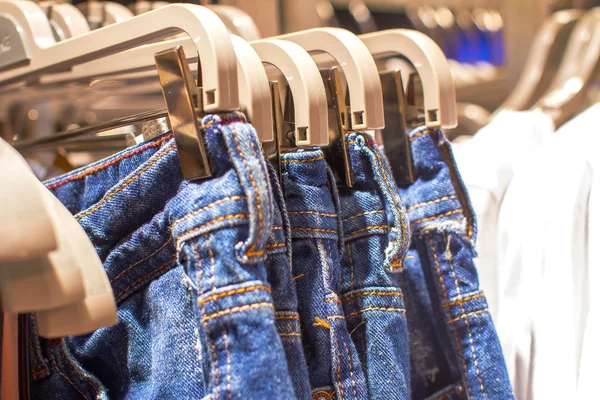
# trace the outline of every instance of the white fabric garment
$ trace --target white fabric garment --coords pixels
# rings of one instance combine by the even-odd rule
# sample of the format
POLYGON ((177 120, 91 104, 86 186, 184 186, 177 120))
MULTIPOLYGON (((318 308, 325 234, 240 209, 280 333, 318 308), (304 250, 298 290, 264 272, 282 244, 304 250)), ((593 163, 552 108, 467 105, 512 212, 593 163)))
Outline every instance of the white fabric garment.
POLYGON ((496 262, 496 230, 499 210, 507 188, 513 178, 514 170, 537 147, 554 132, 553 121, 543 113, 536 111, 518 112, 506 111, 498 114, 490 124, 483 128, 468 142, 453 144, 453 152, 462 177, 468 191, 477 218, 478 232, 476 247, 478 256, 475 261, 478 268, 480 285, 486 295, 492 317, 496 320, 498 297, 496 262))
POLYGON ((589 302, 587 285, 588 271, 588 204, 594 173, 592 160, 600 138, 591 128, 600 109, 597 104, 563 126, 515 170, 515 175, 506 193, 498 221, 498 262, 499 304, 496 325, 517 399, 571 399, 577 396, 578 374, 589 302))

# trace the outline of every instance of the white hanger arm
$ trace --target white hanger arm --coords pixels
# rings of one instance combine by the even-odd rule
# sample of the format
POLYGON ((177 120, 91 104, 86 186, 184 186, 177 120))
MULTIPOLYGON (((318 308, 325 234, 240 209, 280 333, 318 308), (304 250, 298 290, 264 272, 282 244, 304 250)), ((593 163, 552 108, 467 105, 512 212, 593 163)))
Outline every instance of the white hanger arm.
POLYGON ((308 53, 297 44, 280 40, 264 39, 250 43, 262 61, 278 68, 284 75, 291 89, 294 101, 296 145, 300 147, 305 146, 323 146, 329 144, 328 129, 328 107, 324 84, 318 68, 308 53))
POLYGON ((298 44, 308 52, 322 51, 331 55, 341 67, 346 79, 350 96, 350 102, 353 130, 380 129, 384 127, 384 114, 382 89, 376 64, 367 48, 358 37, 343 29, 337 28, 316 28, 308 30, 274 37, 274 39, 281 39, 291 41, 298 44))
POLYGON ((236 57, 227 29, 216 15, 205 7, 188 4, 174 4, 157 9, 120 23, 111 25, 55 44, 48 21, 44 13, 36 4, 26 1, 12 1, 2 0, 0 4, 0 17, 10 18, 19 27, 29 60, 29 65, 8 70, 0 74, 0 85, 5 85, 50 72, 54 72, 161 39, 167 38, 175 34, 184 33, 188 34, 194 43, 202 63, 202 74, 204 105, 205 111, 228 110, 239 110, 239 104, 236 57))
POLYGON ((422 81, 424 94, 426 126, 433 127, 454 128, 457 124, 456 99, 454 83, 452 77, 450 67, 446 58, 439 46, 430 38, 421 32, 403 29, 393 29, 359 36, 373 56, 378 57, 393 55, 400 55, 409 60, 416 69, 422 81))
POLYGON ((43 1, 45 2, 38 3, 47 14, 50 21, 53 26, 62 33, 62 40, 66 39, 84 34, 90 31, 90 28, 88 23, 84 16, 76 7, 69 3, 60 3, 52 1, 43 1))

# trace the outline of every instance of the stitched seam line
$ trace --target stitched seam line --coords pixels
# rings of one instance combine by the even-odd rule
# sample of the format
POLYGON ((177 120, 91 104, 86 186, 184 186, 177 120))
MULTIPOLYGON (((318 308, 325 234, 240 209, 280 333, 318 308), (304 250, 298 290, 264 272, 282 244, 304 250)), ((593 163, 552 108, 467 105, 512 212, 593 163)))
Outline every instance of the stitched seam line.
POLYGON ((279 244, 274 244, 268 245, 267 244, 266 249, 271 249, 284 247, 287 245, 284 243, 277 243, 279 244))
POLYGON ((143 281, 152 275, 160 271, 172 263, 176 260, 175 256, 168 261, 160 266, 156 269, 142 277, 138 279, 124 289, 119 293, 117 294, 116 298, 119 299, 126 293, 135 286, 143 281))
POLYGON ((274 319, 277 320, 300 320, 300 317, 298 316, 290 316, 284 315, 286 316, 278 316, 274 319))
POLYGON ((454 323, 462 319, 463 319, 467 320, 469 317, 480 314, 485 313, 489 311, 489 309, 485 309, 473 312, 467 313, 468 314, 463 314, 460 316, 451 320, 449 320, 449 323, 454 323))
POLYGON ((244 311, 254 309, 266 307, 273 309, 272 303, 268 302, 257 303, 248 305, 235 307, 223 310, 215 313, 209 316, 205 316, 201 321, 204 322, 230 314, 244 311))
POLYGON ((169 240, 162 245, 155 251, 151 254, 136 262, 128 267, 111 280, 111 284, 117 281, 124 274, 131 269, 143 262, 149 259, 158 253, 162 250, 172 242, 172 238, 169 239, 169 240))
POLYGON ((50 355, 52 363, 59 374, 69 382, 82 397, 83 398, 87 400, 87 398, 83 392, 73 383, 71 379, 70 379, 59 369, 54 356, 50 350, 50 355))
MULTIPOLYGON (((468 318, 465 318, 465 325, 467 329, 471 351, 471 355, 475 366, 475 370, 478 381, 480 385, 480 388, 483 398, 486 398, 485 388, 481 377, 476 353, 469 322, 468 323, 468 318)), ((455 270, 452 257, 448 261, 454 279, 457 292, 457 294, 460 298, 461 294, 458 279, 455 270)), ((449 247, 451 244, 449 240, 444 233, 443 235, 444 241, 448 243, 449 247)), ((464 306, 463 302, 460 302, 460 307, 463 314, 465 313, 464 306)))
POLYGON ((294 228, 290 228, 294 231, 310 231, 328 233, 336 233, 339 231, 335 230, 327 229, 309 228, 302 228, 292 227, 294 228))
POLYGON ((293 212, 288 212, 288 215, 315 215, 327 217, 337 217, 337 214, 333 213, 325 213, 314 211, 291 211, 293 212))
POLYGON ((386 212, 383 210, 377 210, 375 211, 369 211, 358 214, 347 218, 342 220, 342 222, 347 222, 353 219, 368 215, 382 213, 386 212))
POLYGON ((281 160, 281 162, 288 163, 306 163, 320 160, 324 159, 324 156, 322 155, 317 157, 308 159, 296 160, 295 159, 287 160, 288 159, 281 160))
POLYGON ((301 334, 299 333, 280 333, 279 336, 282 337, 301 337, 301 334))
POLYGON ((348 234, 343 237, 347 238, 350 237, 354 235, 368 231, 373 229, 383 229, 390 230, 393 228, 388 225, 381 225, 377 226, 369 226, 359 229, 348 234))
POLYGON ((45 187, 50 190, 51 190, 70 182, 78 180, 100 171, 108 167, 118 163, 123 160, 129 158, 142 152, 150 148, 159 146, 165 141, 170 139, 174 136, 170 134, 165 137, 155 142, 148 144, 137 149, 129 153, 125 154, 118 158, 109 161, 105 163, 84 171, 60 181, 54 183, 45 187))
POLYGON ((225 297, 229 297, 230 296, 249 292, 254 291, 262 290, 271 293, 271 289, 264 285, 256 285, 252 286, 229 291, 213 295, 206 298, 198 301, 198 305, 201 305, 207 302, 225 297))
POLYGON ((48 372, 47 368, 43 368, 38 370, 33 370, 30 372, 33 377, 35 378, 41 375, 43 375, 47 373, 48 372))
POLYGON ((368 292, 355 293, 347 297, 343 297, 341 301, 343 303, 359 297, 369 296, 369 295, 390 296, 403 297, 403 293, 392 292, 372 291, 368 292))
POLYGON ((354 374, 352 366, 351 356, 350 355, 348 346, 346 342, 342 341, 346 350, 348 363, 349 363, 349 367, 351 380, 353 391, 353 395, 355 400, 357 398, 356 385, 354 374))
POLYGON ((93 391, 97 393, 98 391, 96 387, 90 378, 84 374, 78 374, 71 362, 71 361, 67 354, 65 350, 66 343, 63 340, 62 343, 59 345, 61 353, 63 354, 65 362, 69 367, 75 376, 81 376, 90 386, 92 390, 93 391))
POLYGON ((448 212, 431 217, 424 218, 411 222, 416 225, 420 223, 434 220, 440 218, 451 216, 457 214, 462 213, 462 210, 454 210, 449 212, 448 212))
POLYGON ((452 200, 457 198, 457 195, 450 195, 452 196, 448 196, 440 198, 434 200, 416 204, 408 208, 407 212, 410 212, 418 208, 423 207, 429 205, 436 204, 445 201, 452 200))
MULTIPOLYGON (((243 153, 239 143, 238 135, 235 129, 231 127, 234 139, 236 143, 236 148, 240 157, 246 168, 246 170, 249 175, 251 183, 253 187, 256 198, 256 203, 259 225, 257 235, 257 240, 261 240, 263 229, 263 217, 262 213, 263 209, 259 189, 257 183, 251 168, 250 167, 247 162, 246 157, 243 153)), ((263 251, 255 251, 256 241, 253 241, 252 244, 246 253, 250 256, 254 256, 263 254, 263 251)), ((249 138, 250 142, 252 143, 252 138, 249 138)))
POLYGON ((350 318, 356 316, 357 316, 365 312, 376 311, 388 311, 402 313, 406 313, 406 309, 400 308, 395 308, 375 307, 370 307, 348 314, 345 318, 350 318))
POLYGON ((177 237, 177 242, 181 238, 191 233, 201 230, 214 223, 232 219, 247 219, 249 215, 245 214, 237 214, 233 215, 223 216, 216 218, 200 226, 187 231, 177 237))
POLYGON ((304 272, 303 274, 300 274, 294 277, 293 278, 294 281, 304 276, 305 276, 304 272))
POLYGON ((94 213, 106 204, 110 199, 123 190, 123 189, 136 180, 144 173, 176 147, 176 145, 172 144, 159 152, 156 158, 150 162, 141 170, 136 174, 123 183, 114 191, 106 195, 98 204, 88 211, 82 214, 76 216, 76 220, 80 220, 94 213))
POLYGON ((337 368, 337 380, 339 387, 341 400, 344 400, 345 398, 343 387, 341 380, 341 354, 339 348, 337 350, 337 359, 338 363, 337 368))
POLYGON ((410 142, 411 141, 417 138, 422 136, 429 135, 434 132, 431 130, 427 129, 427 130, 420 132, 417 133, 409 138, 410 142))
POLYGON ((447 304, 444 304, 443 307, 448 308, 458 304, 462 305, 464 303, 470 300, 476 299, 479 298, 483 297, 486 295, 483 293, 478 293, 478 294, 462 298, 457 299, 447 304))
MULTIPOLYGON (((440 284, 441 284, 443 294, 445 302, 448 302, 448 296, 447 291, 441 271, 441 267, 438 259, 435 246, 433 241, 433 237, 429 236, 430 247, 433 255, 440 284)), ((458 336, 457 329, 452 324, 452 329, 459 354, 462 361, 463 371, 465 377, 467 373, 467 367, 466 362, 462 348, 458 336)), ((472 390, 468 381, 469 380, 464 380, 466 384, 469 399, 472 397, 472 390)), ((446 311, 446 316, 448 319, 447 309, 446 311)))
POLYGON ((460 393, 458 388, 454 388, 454 389, 444 394, 440 397, 435 400, 442 400, 446 399, 452 395, 460 393))
POLYGON ((233 201, 247 200, 247 197, 243 196, 235 195, 237 196, 232 196, 228 197, 218 200, 190 213, 183 216, 175 221, 174 220, 173 226, 191 217, 207 210, 217 205, 228 202, 233 201))

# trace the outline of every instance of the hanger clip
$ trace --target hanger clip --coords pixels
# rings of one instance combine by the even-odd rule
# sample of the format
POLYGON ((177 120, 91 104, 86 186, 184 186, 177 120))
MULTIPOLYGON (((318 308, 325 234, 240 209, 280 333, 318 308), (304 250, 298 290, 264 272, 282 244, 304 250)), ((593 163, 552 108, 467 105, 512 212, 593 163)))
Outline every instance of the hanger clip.
POLYGON ((175 138, 183 175, 186 180, 198 179, 208 177, 212 174, 199 121, 200 116, 203 115, 202 88, 198 87, 195 83, 182 46, 178 46, 172 49, 166 50, 155 54, 155 60, 168 114, 168 120, 175 138))
MULTIPOLYGON (((417 125, 424 122, 422 111, 418 111, 418 107, 412 107, 407 104, 402 78, 400 70, 396 69, 389 71, 380 73, 380 77, 382 85, 384 101, 384 114, 386 123, 386 127, 380 131, 386 155, 390 163, 391 168, 397 184, 401 186, 409 185, 415 181, 415 173, 409 138, 409 129, 407 125, 409 118, 409 109, 412 114, 412 122, 417 125)), ((413 74, 419 81, 418 74, 413 74)), ((416 90, 417 94, 423 91, 416 90)), ((414 95, 412 100, 417 100, 414 95)))

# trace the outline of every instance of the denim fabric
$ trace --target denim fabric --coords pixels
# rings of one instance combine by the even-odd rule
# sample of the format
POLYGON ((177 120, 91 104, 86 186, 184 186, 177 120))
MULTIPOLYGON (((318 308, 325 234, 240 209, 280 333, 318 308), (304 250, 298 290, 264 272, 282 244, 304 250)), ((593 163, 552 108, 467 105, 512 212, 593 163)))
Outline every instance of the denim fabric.
POLYGON ((411 353, 411 377, 412 397, 418 399, 510 399, 514 398, 498 338, 488 310, 484 293, 480 290, 476 268, 473 262, 476 225, 466 190, 455 165, 450 146, 439 130, 417 129, 410 137, 417 178, 414 184, 399 191, 406 205, 412 230, 411 247, 399 277, 405 297, 411 353))
POLYGON ((268 256, 266 262, 268 281, 272 289, 272 296, 274 301, 276 326, 285 352, 290 376, 297 399, 311 399, 311 391, 306 360, 304 354, 300 322, 300 317, 298 313, 298 303, 291 262, 292 258, 291 230, 285 202, 277 174, 272 166, 268 162, 269 175, 272 188, 275 207, 273 217, 274 227, 266 247, 268 256))
POLYGON ((339 296, 341 279, 340 262, 340 250, 342 246, 339 199, 334 180, 321 151, 299 151, 283 155, 282 159, 284 190, 292 234, 293 261, 292 265, 298 296, 300 316, 313 399, 326 400, 334 398, 345 399, 368 399, 365 378, 356 349, 347 328, 343 309, 339 296))
POLYGON ((341 297, 348 327, 362 363, 366 375, 370 399, 408 399, 410 395, 410 381, 409 344, 403 295, 396 276, 402 267, 403 259, 408 249, 410 237, 408 221, 387 161, 372 138, 368 134, 353 133, 346 136, 348 153, 354 180, 354 187, 340 187, 339 192, 343 220, 344 240, 346 248, 342 260, 342 274, 341 297))
POLYGON ((103 262, 117 300, 119 320, 117 325, 100 329, 89 335, 69 337, 56 341, 32 340, 32 399, 110 398, 115 399, 197 399, 203 398, 292 399, 294 395, 282 345, 276 329, 273 302, 267 276, 265 247, 272 229, 273 205, 267 171, 254 130, 240 114, 206 116, 202 122, 209 155, 215 166, 213 178, 191 182, 183 181, 173 135, 166 135, 123 152, 83 169, 47 182, 47 186, 76 216, 95 246, 103 262))

